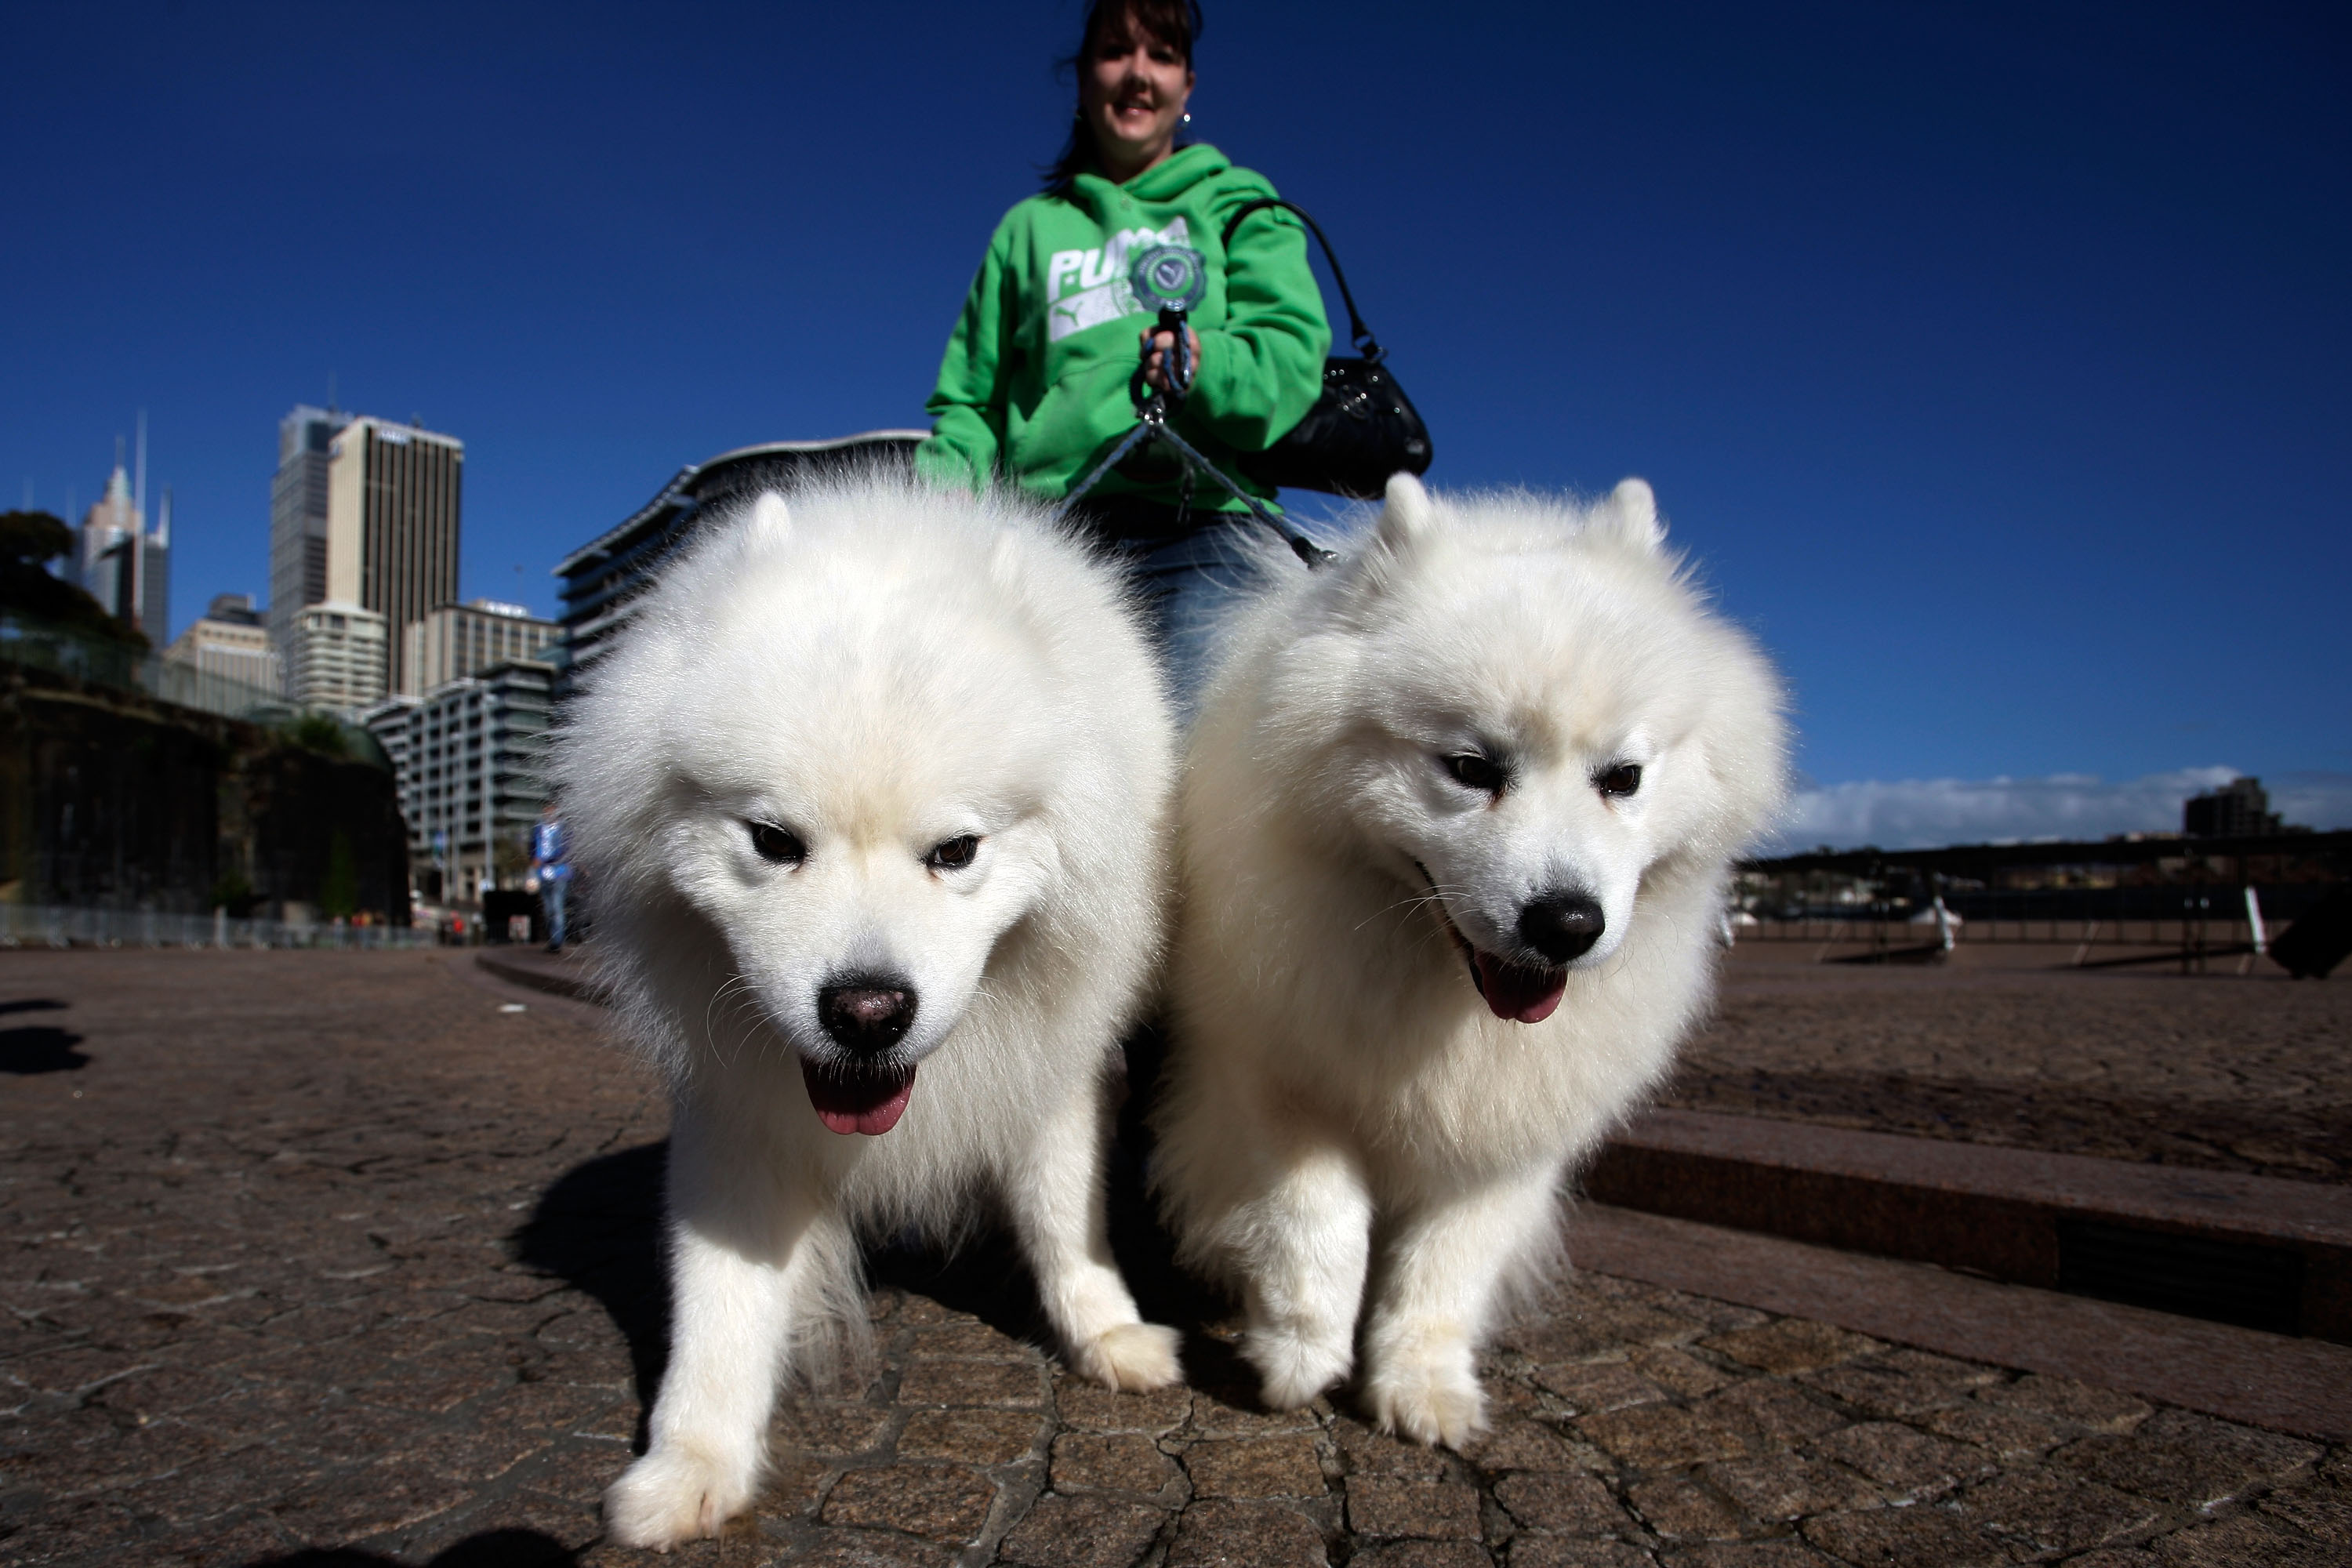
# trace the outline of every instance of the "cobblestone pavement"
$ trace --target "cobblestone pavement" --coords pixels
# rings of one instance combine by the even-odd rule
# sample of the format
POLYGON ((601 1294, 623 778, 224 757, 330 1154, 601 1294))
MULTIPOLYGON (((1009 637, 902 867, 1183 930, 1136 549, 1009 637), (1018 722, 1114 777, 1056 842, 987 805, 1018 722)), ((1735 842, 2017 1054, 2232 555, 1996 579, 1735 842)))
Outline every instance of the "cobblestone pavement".
MULTIPOLYGON (((1753 943, 1728 968, 1717 1020, 1692 1042, 1663 1102, 1685 1109, 1769 1116, 1879 1131, 2334 1183, 2352 1180, 2352 984, 2294 981, 2269 969, 2252 976, 1978 966, 1870 967, 1808 963, 1796 944, 1753 943)), ((2055 965, 2067 948, 2032 950, 2055 965)))
MULTIPOLYGON (((579 1005, 494 986, 456 953, 0 953, 0 1563, 625 1563, 641 1556, 599 1543, 595 1499, 628 1458, 665 1337, 653 1232, 663 1108, 579 1005)), ((778 1420, 776 1479, 751 1518, 671 1559, 688 1563, 1026 1564, 1033 1568, 1349 1563, 1362 1568, 2000 1563, 2319 1565, 2352 1555, 2352 1454, 2081 1385, 1927 1354, 1805 1321, 1588 1274, 1505 1339, 1487 1369, 1496 1429, 1466 1454, 1430 1453, 1376 1436, 1339 1406, 1278 1417, 1256 1410, 1221 1328, 1194 1329, 1189 1389, 1118 1396, 1070 1382, 1035 1351, 1024 1288, 984 1245, 953 1266, 888 1257, 872 1302, 879 1357, 854 1386, 792 1403, 778 1420)))

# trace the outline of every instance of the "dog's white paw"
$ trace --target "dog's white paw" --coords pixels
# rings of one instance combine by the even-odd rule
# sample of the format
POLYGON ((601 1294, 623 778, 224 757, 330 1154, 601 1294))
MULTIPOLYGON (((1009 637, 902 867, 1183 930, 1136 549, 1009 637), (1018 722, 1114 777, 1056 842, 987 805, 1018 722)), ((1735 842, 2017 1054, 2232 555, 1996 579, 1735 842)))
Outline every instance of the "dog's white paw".
POLYGON ((1114 1326, 1077 1351, 1075 1358, 1079 1374, 1105 1386, 1126 1392, 1145 1392, 1173 1384, 1181 1379, 1178 1334, 1174 1330, 1156 1324, 1131 1322, 1114 1326))
POLYGON ((1286 1411, 1303 1407, 1348 1375, 1352 1364, 1351 1350, 1345 1338, 1333 1342, 1285 1330, 1256 1328, 1246 1332, 1241 1348, 1243 1356, 1262 1373, 1261 1396, 1270 1410, 1286 1411))
POLYGON ((1458 1448, 1485 1427, 1485 1398, 1469 1366, 1466 1348, 1458 1354, 1423 1352, 1377 1364, 1364 1390, 1379 1428, 1425 1445, 1458 1448))
POLYGON ((756 1467, 726 1466, 683 1445, 658 1447, 633 1464, 604 1495, 604 1515, 609 1538, 622 1544, 664 1552, 684 1541, 717 1536, 726 1521, 749 1504, 756 1485, 756 1467))

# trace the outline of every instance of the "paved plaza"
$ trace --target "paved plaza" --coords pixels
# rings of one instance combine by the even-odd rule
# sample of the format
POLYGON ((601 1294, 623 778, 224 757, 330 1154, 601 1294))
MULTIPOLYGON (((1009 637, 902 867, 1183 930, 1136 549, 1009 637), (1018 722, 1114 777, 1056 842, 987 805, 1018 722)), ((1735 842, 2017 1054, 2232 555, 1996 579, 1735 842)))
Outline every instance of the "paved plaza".
MULTIPOLYGON (((665 1351, 656 1224, 664 1104, 646 1076, 600 1039, 595 1008, 498 982, 462 953, 22 952, 0 957, 0 1563, 612 1564, 655 1560, 600 1543, 596 1498, 629 1459, 665 1351)), ((1118 1396, 1068 1380, 1045 1354, 1025 1284, 985 1242, 953 1262, 907 1253, 877 1259, 874 1361, 845 1386, 787 1403, 777 1418, 775 1478, 751 1517, 668 1560, 690 1563, 1420 1568, 1849 1564, 2336 1564, 2352 1558, 2352 1446, 2235 1423, 2095 1386, 1591 1271, 1505 1335, 1486 1370, 1496 1429, 1466 1454, 1431 1453, 1369 1433, 1345 1397, 1299 1415, 1268 1415, 1251 1399, 1223 1311, 1168 1272, 1134 1226, 1124 1239, 1147 1306, 1187 1328, 1188 1388, 1118 1396)), ((2126 1155, 2341 1181, 2343 987, 2002 975, 1933 978, 1746 966, 1675 1093, 1702 1109, 1757 1110, 2026 1144, 2070 1137, 2056 1099, 2126 1155), (2131 1053, 2154 1038, 2166 1067, 2144 1072, 2131 1053)))
POLYGON ((1963 946, 1948 966, 1813 964, 1811 943, 1748 942, 1729 963, 1717 1019, 1690 1043, 1664 1102, 1686 1109, 1767 1116, 1885 1131, 2337 1184, 2352 1181, 2352 985, 2293 980, 2265 959, 2242 978, 2229 958, 2205 975, 2182 977, 2172 965, 2070 973, 2065 944, 1963 946))

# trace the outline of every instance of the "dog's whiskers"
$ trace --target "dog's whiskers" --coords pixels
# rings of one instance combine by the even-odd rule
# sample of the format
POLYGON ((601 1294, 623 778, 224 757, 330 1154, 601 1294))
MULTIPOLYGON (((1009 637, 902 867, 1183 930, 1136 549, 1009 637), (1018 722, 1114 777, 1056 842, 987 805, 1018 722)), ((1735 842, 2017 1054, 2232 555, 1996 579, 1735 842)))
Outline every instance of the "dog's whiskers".
POLYGON ((724 1065, 732 1066, 734 1059, 721 1049, 712 1016, 713 1011, 721 1001, 727 1001, 730 1010, 743 1005, 751 988, 751 979, 740 972, 732 973, 712 994, 707 1003, 704 1027, 705 1037, 714 1055, 719 1056, 724 1065))
POLYGON ((1370 914, 1353 929, 1359 930, 1393 910, 1418 909, 1435 903, 1450 921, 1450 908, 1445 904, 1444 893, 1463 893, 1470 890, 1466 885, 1438 884, 1433 880, 1428 883, 1426 891, 1409 894, 1370 914))
POLYGON ((1355 929, 1359 930, 1387 914, 1400 910, 1410 910, 1423 908, 1433 904, 1444 909, 1444 899, 1436 892, 1412 895, 1397 900, 1374 911, 1359 923, 1355 929))

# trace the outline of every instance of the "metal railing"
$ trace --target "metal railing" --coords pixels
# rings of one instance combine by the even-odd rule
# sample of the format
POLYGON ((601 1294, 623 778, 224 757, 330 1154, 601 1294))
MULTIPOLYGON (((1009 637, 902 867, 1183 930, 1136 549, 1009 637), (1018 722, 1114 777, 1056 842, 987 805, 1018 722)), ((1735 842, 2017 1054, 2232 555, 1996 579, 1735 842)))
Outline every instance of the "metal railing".
POLYGON ((2217 916, 2211 897, 2189 898, 2181 919, 1984 920, 1967 921, 1940 909, 1933 924, 1879 907, 1843 918, 1811 915, 1780 919, 1731 918, 1725 928, 1727 941, 1813 944, 1814 961, 1844 963, 1935 962, 1959 947, 1999 942, 2072 946, 2069 966, 2094 970, 2178 962, 2183 973, 2206 973, 2212 960, 2236 957, 2238 975, 2251 973, 2254 959, 2269 952, 2270 931, 2255 889, 2241 889, 2242 918, 2231 918, 2226 901, 2217 916))
POLYGON ((353 924, 339 921, 293 922, 262 920, 233 920, 221 910, 207 914, 110 910, 80 907, 0 904, 0 948, 142 947, 149 948, 403 950, 434 947, 439 939, 433 928, 353 924))

